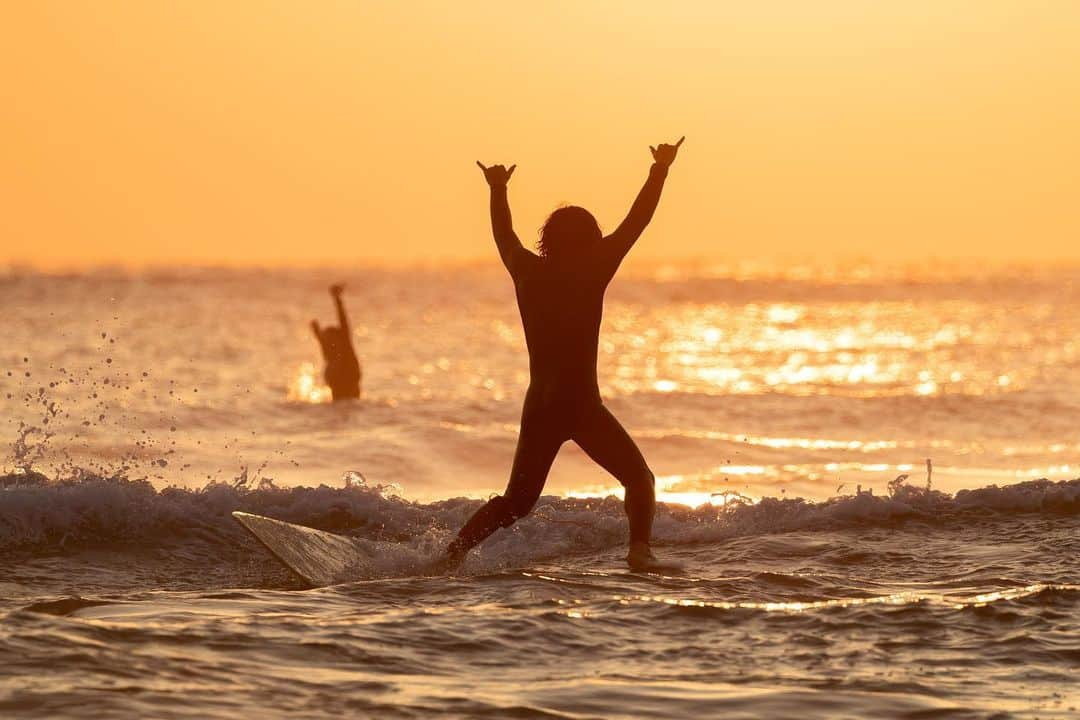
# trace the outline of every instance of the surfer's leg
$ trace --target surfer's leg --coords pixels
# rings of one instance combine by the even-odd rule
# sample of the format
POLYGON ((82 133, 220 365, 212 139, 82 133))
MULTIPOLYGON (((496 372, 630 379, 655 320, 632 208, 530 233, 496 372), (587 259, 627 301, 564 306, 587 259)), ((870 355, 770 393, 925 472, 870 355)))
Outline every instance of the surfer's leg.
POLYGON ((599 404, 583 412, 575 426, 572 438, 589 456, 617 479, 625 488, 624 506, 628 517, 631 547, 643 545, 647 548, 650 539, 655 505, 655 478, 636 443, 606 407, 599 404))
POLYGON ((468 551, 501 527, 507 527, 528 514, 540 496, 552 463, 566 437, 546 422, 529 419, 527 410, 523 417, 522 426, 507 489, 503 494, 492 498, 471 517, 447 549, 447 557, 450 565, 460 562, 468 551))

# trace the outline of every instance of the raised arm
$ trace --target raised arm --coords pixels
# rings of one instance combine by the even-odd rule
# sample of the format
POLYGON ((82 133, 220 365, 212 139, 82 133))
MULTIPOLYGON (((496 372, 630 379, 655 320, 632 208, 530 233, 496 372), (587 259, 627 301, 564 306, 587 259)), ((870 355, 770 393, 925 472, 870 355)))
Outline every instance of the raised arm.
POLYGON ((519 264, 525 256, 532 255, 522 245, 513 229, 507 191, 507 184, 516 167, 514 164, 508 169, 501 165, 494 165, 487 167, 477 161, 490 188, 490 215, 493 234, 502 262, 512 276, 516 274, 519 264))
POLYGON ((310 326, 319 344, 322 351, 325 356, 326 350, 325 341, 323 335, 323 331, 318 321, 313 319, 310 324, 310 326))
POLYGON ((339 325, 347 337, 351 337, 348 318, 343 304, 342 297, 344 287, 341 283, 330 286, 330 292, 334 301, 337 313, 339 325))
POLYGON ((668 171, 685 137, 673 145, 662 144, 657 147, 650 147, 654 160, 647 179, 622 223, 604 240, 610 259, 617 265, 635 243, 651 220, 657 207, 668 171))

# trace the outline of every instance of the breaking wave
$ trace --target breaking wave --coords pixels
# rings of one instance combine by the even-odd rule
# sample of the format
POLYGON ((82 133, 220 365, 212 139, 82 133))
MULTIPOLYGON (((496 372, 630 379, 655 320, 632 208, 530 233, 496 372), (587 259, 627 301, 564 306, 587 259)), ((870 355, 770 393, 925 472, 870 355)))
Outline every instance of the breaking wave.
MULTIPOLYGON (((35 554, 107 546, 172 544, 192 538, 203 543, 232 543, 246 537, 229 515, 240 510, 365 539, 408 544, 418 550, 433 551, 449 538, 482 501, 468 498, 454 498, 425 504, 403 498, 398 487, 369 484, 359 472, 348 472, 338 487, 279 487, 270 482, 212 482, 199 489, 155 488, 147 481, 82 473, 70 479, 52 479, 37 473, 22 472, 0 476, 0 550, 35 554)), ((816 502, 798 498, 729 499, 723 506, 706 505, 696 508, 660 503, 653 533, 658 544, 678 545, 714 541, 746 535, 868 527, 893 527, 909 523, 928 523, 939 527, 960 526, 974 518, 1004 518, 1028 514, 1071 516, 1080 515, 1080 479, 1056 481, 1041 479, 1000 487, 991 486, 950 494, 896 480, 885 496, 861 493, 816 502)), ((543 554, 614 547, 625 541, 625 519, 619 497, 567 498, 544 496, 530 517, 491 539, 493 544, 543 554), (514 535, 529 542, 507 544, 514 535)))

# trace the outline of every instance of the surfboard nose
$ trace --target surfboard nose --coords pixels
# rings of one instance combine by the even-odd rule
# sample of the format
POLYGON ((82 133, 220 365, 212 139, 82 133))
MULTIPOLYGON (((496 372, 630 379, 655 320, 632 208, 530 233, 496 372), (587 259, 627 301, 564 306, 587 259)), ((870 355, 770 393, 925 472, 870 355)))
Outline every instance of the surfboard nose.
POLYGON ((372 573, 371 556, 355 539, 242 511, 233 511, 232 516, 262 544, 273 556, 304 581, 314 587, 330 585, 370 577, 372 573))

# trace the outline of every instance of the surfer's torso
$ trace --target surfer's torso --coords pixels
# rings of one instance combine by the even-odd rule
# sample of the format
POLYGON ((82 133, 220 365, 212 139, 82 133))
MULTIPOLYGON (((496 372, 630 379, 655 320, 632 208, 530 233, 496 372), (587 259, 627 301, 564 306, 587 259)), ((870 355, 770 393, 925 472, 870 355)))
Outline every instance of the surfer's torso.
POLYGON ((602 318, 604 294, 611 276, 591 253, 572 267, 557 266, 542 258, 533 256, 514 277, 517 299, 525 334, 530 364, 530 399, 547 406, 575 406, 600 400, 597 373, 598 338, 602 318))

